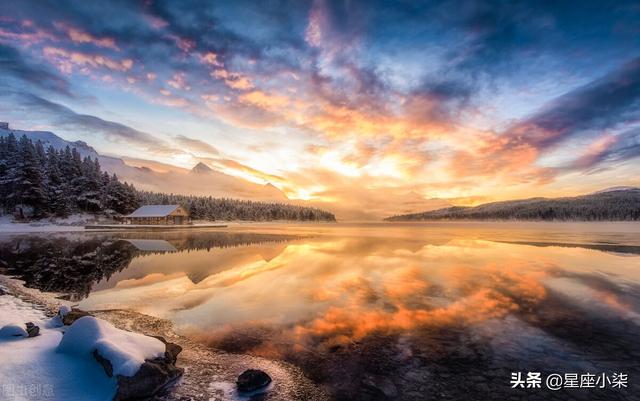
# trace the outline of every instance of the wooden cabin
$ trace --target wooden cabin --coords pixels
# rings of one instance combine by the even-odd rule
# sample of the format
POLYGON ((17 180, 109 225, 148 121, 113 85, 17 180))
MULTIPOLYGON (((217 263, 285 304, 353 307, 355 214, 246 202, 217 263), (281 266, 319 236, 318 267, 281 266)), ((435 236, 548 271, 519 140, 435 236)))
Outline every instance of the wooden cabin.
POLYGON ((139 208, 129 215, 125 216, 125 224, 148 225, 181 225, 190 224, 191 222, 189 214, 186 209, 179 205, 146 205, 139 208))

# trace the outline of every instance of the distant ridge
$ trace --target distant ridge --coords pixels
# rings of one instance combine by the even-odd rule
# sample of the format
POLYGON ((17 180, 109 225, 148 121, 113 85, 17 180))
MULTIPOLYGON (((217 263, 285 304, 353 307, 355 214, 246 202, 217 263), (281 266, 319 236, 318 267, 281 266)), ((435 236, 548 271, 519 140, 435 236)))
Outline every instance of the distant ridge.
POLYGON ((614 186, 616 187, 611 187, 600 190, 593 193, 594 194, 598 194, 615 191, 621 191, 636 190, 640 190, 640 188, 631 186, 614 186))
POLYGON ((397 215, 386 219, 386 221, 460 220, 538 220, 551 221, 555 220, 568 221, 635 221, 640 220, 640 188, 632 187, 613 187, 590 194, 573 197, 551 198, 535 198, 488 203, 473 207, 467 207, 457 206, 419 213, 397 215))

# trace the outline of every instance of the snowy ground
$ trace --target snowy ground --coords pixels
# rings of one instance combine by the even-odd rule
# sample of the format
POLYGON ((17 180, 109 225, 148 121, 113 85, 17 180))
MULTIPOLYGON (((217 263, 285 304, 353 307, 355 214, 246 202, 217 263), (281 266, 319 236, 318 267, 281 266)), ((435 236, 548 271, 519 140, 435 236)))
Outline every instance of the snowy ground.
POLYGON ((155 338, 117 329, 106 321, 92 317, 84 317, 70 326, 63 326, 59 317, 48 318, 45 313, 34 305, 11 295, 0 295, 0 334, 4 331, 7 336, 0 336, 0 399, 10 401, 31 401, 35 400, 68 401, 110 401, 117 390, 116 379, 107 377, 103 368, 93 357, 92 352, 97 349, 100 354, 112 362, 115 374, 131 376, 137 372, 144 360, 164 354, 164 344, 155 338), (31 338, 19 336, 12 336, 10 331, 1 329, 5 327, 24 327, 25 322, 32 322, 40 327, 40 335, 31 338))
MULTIPOLYGON (((58 322, 47 317, 44 308, 50 313, 66 303, 37 290, 25 288, 20 281, 0 275, 0 287, 29 300, 27 302, 10 295, 0 295, 0 327, 6 324, 32 321, 40 326, 42 334, 38 337, 17 339, 0 339, 0 400, 41 401, 94 401, 111 400, 116 390, 115 379, 108 379, 101 366, 91 358, 79 358, 75 355, 57 351, 64 328, 56 327, 58 322)), ((262 401, 328 401, 326 394, 297 368, 282 362, 246 355, 231 354, 211 349, 190 339, 176 334, 168 321, 125 310, 92 311, 98 317, 120 329, 151 335, 158 335, 183 347, 183 352, 179 355, 177 366, 185 368, 185 374, 177 385, 168 393, 155 397, 153 401, 250 401, 250 397, 238 394, 235 388, 235 381, 238 375, 247 369, 262 369, 274 379, 266 393, 259 396, 262 401)))
POLYGON ((97 223, 103 220, 97 220, 96 216, 87 214, 75 214, 61 220, 60 218, 45 219, 27 223, 23 223, 15 222, 12 216, 0 216, 0 233, 18 233, 41 232, 53 232, 80 231, 84 230, 84 225, 97 223))
POLYGON ((62 329, 58 327, 54 319, 48 318, 32 305, 10 295, 0 295, 0 326, 13 323, 24 324, 28 320, 40 326, 40 335, 32 338, 0 338, 0 399, 16 401, 49 400, 56 401, 60 400, 81 401, 89 399, 98 401, 111 400, 116 390, 116 379, 109 379, 99 364, 87 358, 79 358, 56 351, 62 336, 62 329))

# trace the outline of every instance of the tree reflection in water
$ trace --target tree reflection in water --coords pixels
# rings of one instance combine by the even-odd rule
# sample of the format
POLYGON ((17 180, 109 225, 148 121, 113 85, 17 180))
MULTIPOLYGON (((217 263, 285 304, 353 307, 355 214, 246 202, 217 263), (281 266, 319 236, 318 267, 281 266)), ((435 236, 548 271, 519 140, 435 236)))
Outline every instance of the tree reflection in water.
POLYGON ((0 239, 0 266, 5 273, 24 281, 26 286, 47 292, 62 293, 61 298, 76 301, 86 298, 91 292, 94 284, 100 281, 110 279, 114 273, 122 271, 128 267, 133 259, 142 255, 233 247, 244 246, 252 244, 288 241, 297 237, 282 235, 243 233, 157 233, 125 233, 114 235, 93 235, 71 234, 49 236, 25 235, 0 239))

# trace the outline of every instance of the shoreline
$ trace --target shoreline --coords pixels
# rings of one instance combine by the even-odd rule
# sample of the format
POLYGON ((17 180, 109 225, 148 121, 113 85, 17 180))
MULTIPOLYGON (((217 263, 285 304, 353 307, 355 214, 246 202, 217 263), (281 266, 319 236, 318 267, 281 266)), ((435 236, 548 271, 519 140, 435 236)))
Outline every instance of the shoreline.
POLYGON ((173 231, 188 230, 198 230, 243 227, 255 225, 263 226, 266 225, 280 225, 311 224, 317 225, 332 224, 336 224, 336 221, 294 220, 255 221, 243 220, 236 220, 202 221, 198 223, 190 225, 177 225, 173 226, 163 225, 135 225, 115 224, 111 221, 105 221, 89 220, 70 223, 60 222, 53 220, 45 219, 26 222, 17 222, 7 219, 6 216, 0 216, 0 235, 4 234, 53 233, 71 232, 75 233, 80 232, 106 232, 129 231, 160 231, 169 230, 173 231))
POLYGON ((179 226, 127 225, 104 223, 88 224, 84 222, 77 224, 64 224, 42 220, 24 223, 0 221, 0 235, 13 234, 66 233, 136 231, 169 231, 219 229, 229 229, 259 227, 306 226, 310 225, 319 227, 358 226, 382 227, 392 225, 421 226, 471 226, 490 225, 498 227, 516 224, 531 227, 583 225, 614 226, 631 226, 636 227, 640 225, 640 220, 514 220, 504 219, 500 220, 478 219, 434 219, 430 220, 375 220, 314 221, 292 220, 256 221, 239 220, 203 222, 199 224, 179 226))
MULTIPOLYGON (((283 361, 271 360, 244 354, 234 354, 208 347, 189 338, 175 333, 173 325, 170 321, 123 309, 87 311, 96 317, 107 321, 118 328, 153 336, 162 336, 168 341, 180 345, 183 349, 178 358, 176 365, 185 369, 185 373, 171 388, 167 393, 155 396, 152 400, 161 401, 177 401, 242 400, 248 397, 239 395, 235 389, 235 382, 238 375, 247 369, 260 369, 266 371, 274 380, 261 397, 262 400, 292 400, 329 401, 328 397, 318 386, 305 376, 300 369, 283 361)), ((31 304, 35 308, 42 310, 50 317, 55 315, 61 305, 71 306, 75 303, 55 298, 55 293, 50 294, 26 287, 18 280, 0 273, 0 285, 5 289, 5 295, 16 297, 31 304)))

